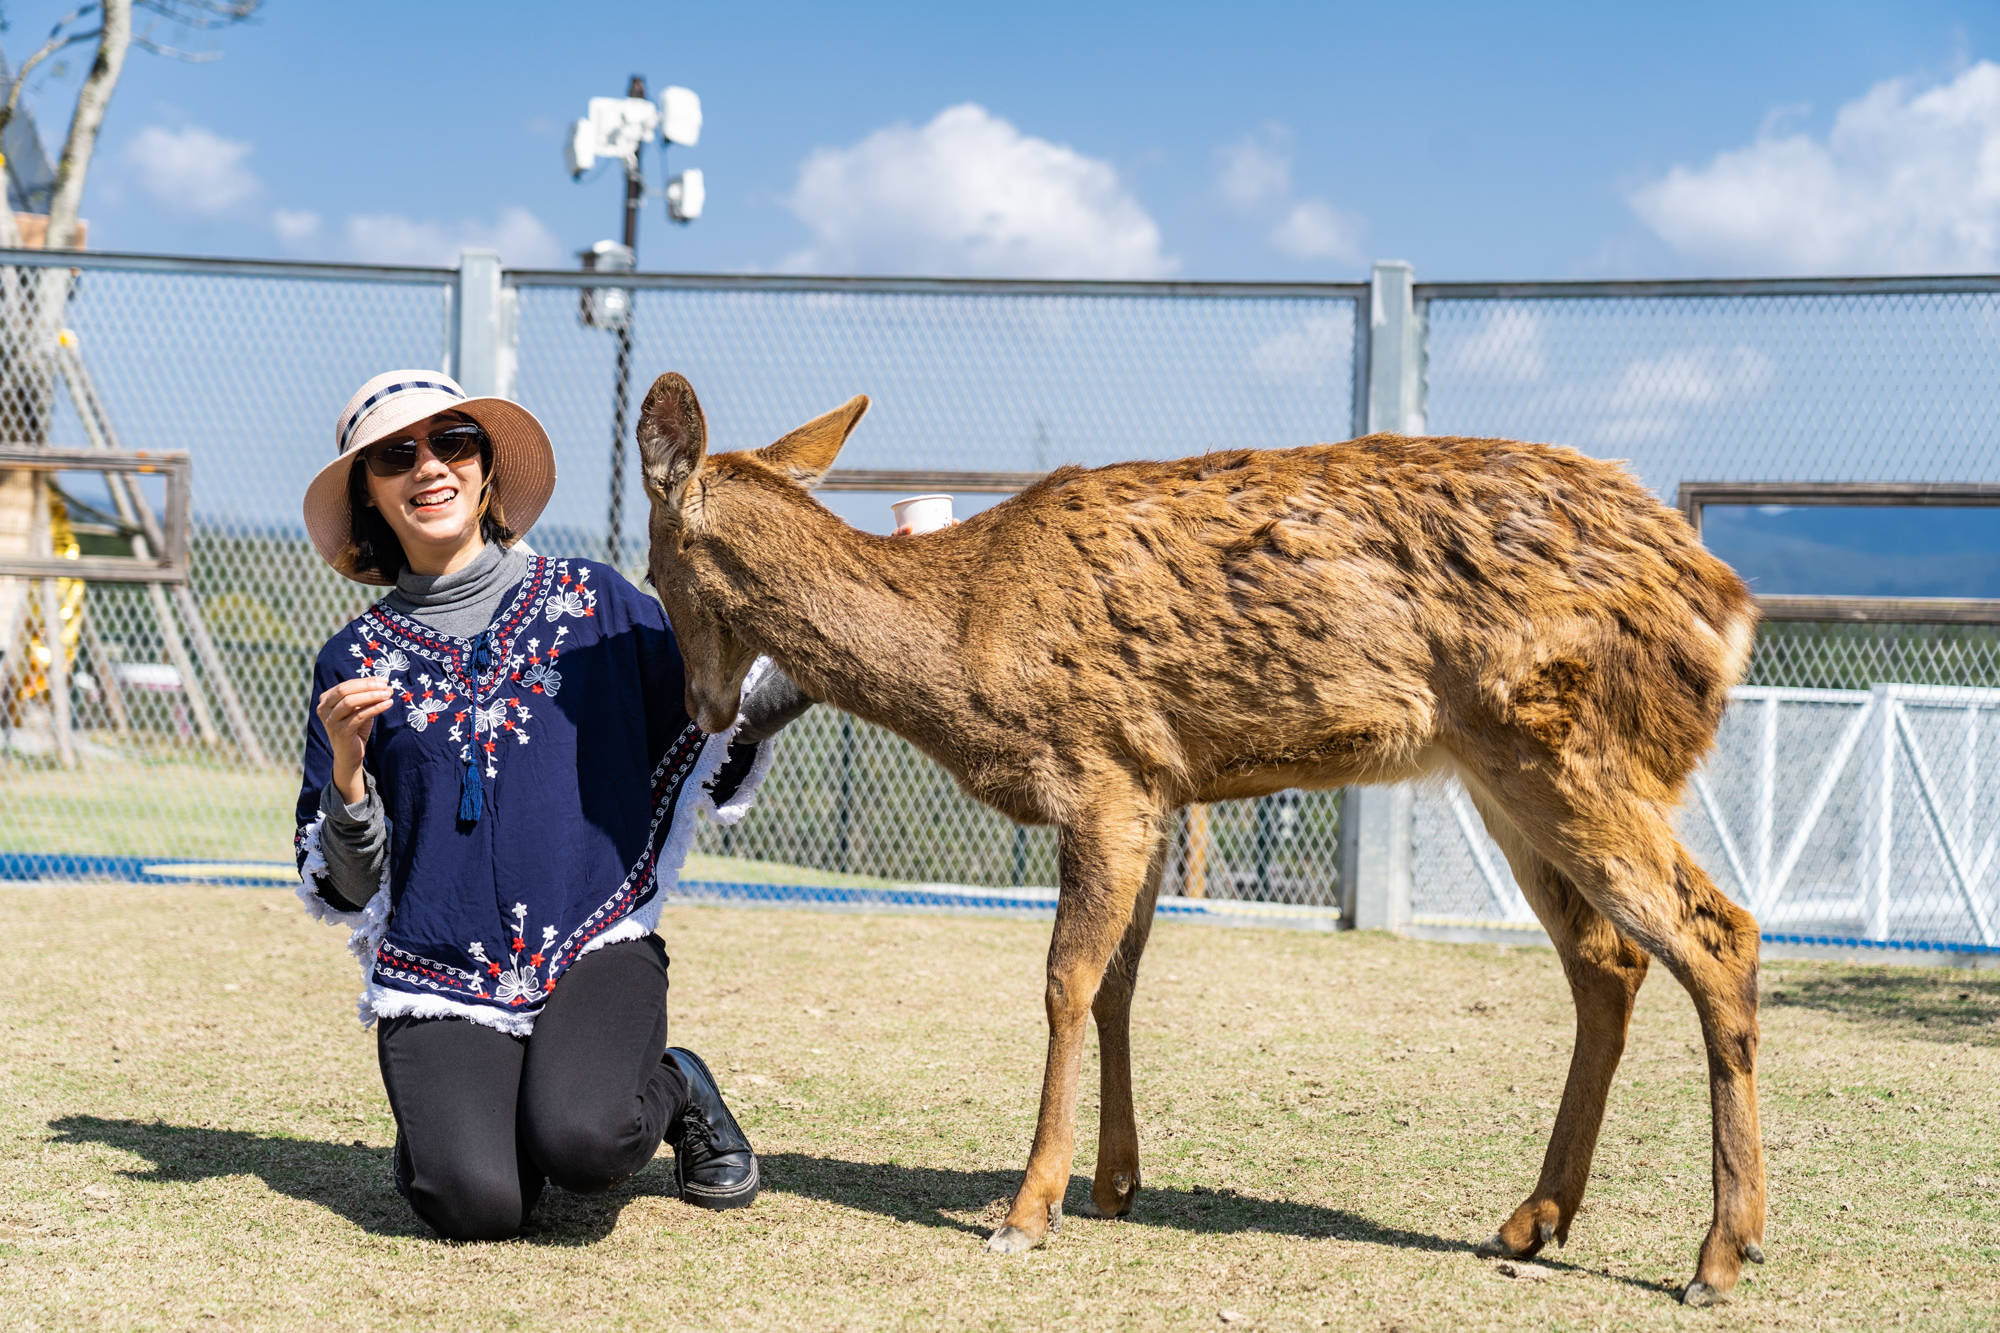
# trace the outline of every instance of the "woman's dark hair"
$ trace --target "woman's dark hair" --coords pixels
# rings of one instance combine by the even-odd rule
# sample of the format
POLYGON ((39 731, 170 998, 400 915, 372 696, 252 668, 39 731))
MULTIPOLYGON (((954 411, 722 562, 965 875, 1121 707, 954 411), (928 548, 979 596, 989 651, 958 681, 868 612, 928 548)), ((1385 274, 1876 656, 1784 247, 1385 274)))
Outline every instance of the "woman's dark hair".
MULTIPOLYGON (((341 571, 351 576, 371 575, 393 584, 408 564, 406 555, 390 524, 378 508, 369 502, 366 467, 357 453, 351 468, 347 487, 350 510, 350 541, 340 560, 341 571)), ((519 536, 507 524, 501 503, 492 490, 493 469, 491 443, 485 442, 480 449, 483 496, 479 531, 484 542, 511 545, 519 536)))

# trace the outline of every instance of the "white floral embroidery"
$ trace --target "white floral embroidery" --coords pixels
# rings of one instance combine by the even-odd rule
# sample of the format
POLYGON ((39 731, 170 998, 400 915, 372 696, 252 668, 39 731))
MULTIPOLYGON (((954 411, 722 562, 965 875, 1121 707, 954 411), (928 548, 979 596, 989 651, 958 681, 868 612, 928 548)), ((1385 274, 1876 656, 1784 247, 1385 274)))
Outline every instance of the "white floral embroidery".
POLYGON ((561 675, 548 663, 532 663, 521 673, 520 682, 538 692, 553 698, 558 692, 562 681, 561 675))
POLYGON ((541 947, 531 953, 527 951, 526 924, 527 906, 518 902, 512 910, 513 934, 506 949, 508 964, 500 965, 490 959, 482 942, 472 941, 467 945, 468 953, 477 960, 494 982, 494 998, 503 1003, 516 1006, 537 1003, 546 997, 549 987, 543 982, 543 973, 552 963, 555 929, 551 926, 543 926, 541 947))
POLYGON ((594 590, 589 587, 590 571, 587 567, 579 569, 573 579, 569 571, 569 561, 562 561, 557 564, 558 586, 549 596, 544 606, 544 613, 548 621, 555 622, 566 616, 581 618, 594 615, 597 598, 594 590))

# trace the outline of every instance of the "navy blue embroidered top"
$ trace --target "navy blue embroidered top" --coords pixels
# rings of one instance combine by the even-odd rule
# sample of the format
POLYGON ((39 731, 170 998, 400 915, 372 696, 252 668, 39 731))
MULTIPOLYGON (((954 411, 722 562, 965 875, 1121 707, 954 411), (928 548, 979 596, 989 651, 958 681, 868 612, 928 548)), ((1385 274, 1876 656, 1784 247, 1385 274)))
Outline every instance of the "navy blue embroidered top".
POLYGON ((341 913, 322 895, 319 796, 331 776, 332 758, 324 727, 309 708, 296 841, 304 897, 321 917, 353 923, 367 976, 363 1020, 400 1014, 453 1015, 524 1034, 567 968, 594 946, 650 933, 659 918, 661 879, 671 885, 706 793, 700 788, 724 760, 729 737, 704 735, 684 713, 681 657, 659 604, 606 565, 536 556, 488 631, 474 640, 444 635, 379 603, 334 636, 317 656, 311 700, 341 680, 372 674, 390 682, 395 704, 375 720, 363 759, 388 817, 389 847, 383 889, 358 913, 341 913))

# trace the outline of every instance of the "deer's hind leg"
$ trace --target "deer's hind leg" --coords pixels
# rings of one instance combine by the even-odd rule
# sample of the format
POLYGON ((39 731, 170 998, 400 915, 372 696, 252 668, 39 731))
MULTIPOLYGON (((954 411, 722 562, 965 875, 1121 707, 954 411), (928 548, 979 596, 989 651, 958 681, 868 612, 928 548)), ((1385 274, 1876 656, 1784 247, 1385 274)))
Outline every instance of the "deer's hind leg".
POLYGON ((1004 1224, 989 1237, 986 1248, 998 1252, 1021 1252, 1040 1244, 1059 1221, 1074 1156, 1075 1101, 1086 1026, 1110 963, 1124 940, 1164 831, 1163 811, 1137 791, 1100 797, 1094 808, 1064 827, 1059 836, 1059 898, 1048 958, 1045 1000, 1049 1029, 1049 1047, 1036 1129, 1026 1172, 1004 1224))
POLYGON ((1141 1179, 1130 1057, 1130 1012, 1140 961, 1149 938, 1169 842, 1163 837, 1155 846, 1145 880, 1116 953, 1106 970, 1092 1007, 1099 1037, 1101 1085, 1098 1158, 1090 1198, 1078 1209, 1086 1216, 1120 1218, 1130 1213, 1141 1179))
POLYGON ((1514 822, 1533 845, 1617 931, 1663 963, 1690 994, 1703 1029, 1711 1094, 1714 1212, 1693 1279, 1682 1293, 1685 1303, 1704 1306, 1736 1286, 1744 1259, 1761 1263, 1766 1189, 1755 1084, 1758 1032, 1758 927, 1750 914, 1723 895, 1681 846, 1663 812, 1650 802, 1599 787, 1588 795, 1517 773, 1522 795, 1505 799, 1514 822))
POLYGON ((1576 1012, 1576 1037, 1564 1092, 1534 1191, 1477 1251, 1483 1257, 1522 1257, 1534 1254, 1551 1239, 1563 1245, 1585 1192, 1610 1088, 1625 1046, 1633 1004, 1648 969, 1648 956, 1619 933, 1552 864, 1533 849, 1492 800, 1471 787, 1474 802, 1506 854, 1523 893, 1556 947, 1569 983, 1576 1012))

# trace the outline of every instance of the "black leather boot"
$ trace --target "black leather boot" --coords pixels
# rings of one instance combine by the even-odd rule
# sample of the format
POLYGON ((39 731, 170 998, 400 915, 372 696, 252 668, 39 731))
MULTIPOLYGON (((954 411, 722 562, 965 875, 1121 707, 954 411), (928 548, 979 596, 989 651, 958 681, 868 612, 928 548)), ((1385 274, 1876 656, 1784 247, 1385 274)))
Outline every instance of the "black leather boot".
POLYGON ((710 1070, 700 1058, 684 1048, 670 1048, 666 1054, 683 1074, 688 1084, 688 1098, 677 1121, 668 1128, 667 1141, 674 1151, 676 1176, 683 1201, 694 1206, 720 1211, 749 1206, 759 1190, 759 1168, 750 1143, 726 1105, 710 1070))

